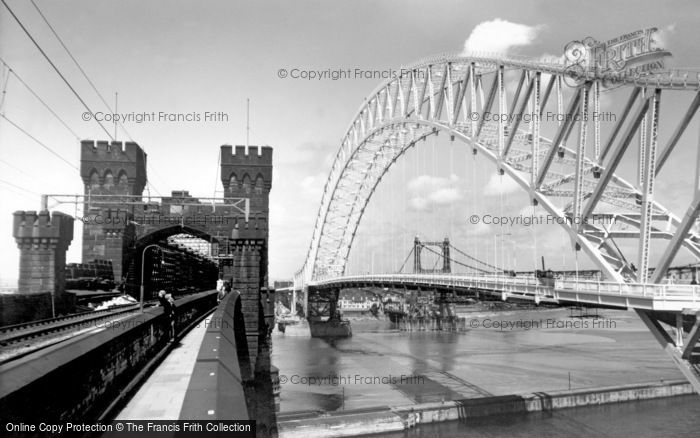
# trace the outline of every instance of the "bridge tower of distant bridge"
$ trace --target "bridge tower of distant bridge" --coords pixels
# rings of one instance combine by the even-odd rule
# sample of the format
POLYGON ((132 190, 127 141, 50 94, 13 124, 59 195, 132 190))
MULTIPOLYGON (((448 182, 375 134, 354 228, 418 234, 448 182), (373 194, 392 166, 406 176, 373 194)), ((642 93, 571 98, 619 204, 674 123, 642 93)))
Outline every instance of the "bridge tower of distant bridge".
MULTIPOLYGON (((414 256, 414 262, 413 273, 431 273, 435 272, 444 273, 451 273, 450 243, 448 237, 445 237, 442 242, 437 241, 435 242, 427 241, 423 243, 417 235, 414 240, 413 252, 414 256), (439 269, 432 268, 428 269, 422 267, 422 250, 427 247, 439 247, 441 250, 440 258, 438 261, 442 260, 442 267, 439 269)), ((430 252, 437 253, 429 249, 430 252)))

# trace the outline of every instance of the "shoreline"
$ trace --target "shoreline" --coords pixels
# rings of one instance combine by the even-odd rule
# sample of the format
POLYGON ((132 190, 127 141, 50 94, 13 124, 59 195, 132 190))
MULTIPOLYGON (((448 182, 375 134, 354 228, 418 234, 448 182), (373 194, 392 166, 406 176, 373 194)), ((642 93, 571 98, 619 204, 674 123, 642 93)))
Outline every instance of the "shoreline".
MULTIPOLYGON (((578 407, 645 400, 694 394, 692 386, 685 379, 667 382, 657 382, 603 387, 591 389, 582 389, 518 394, 399 406, 393 407, 386 406, 360 410, 325 413, 291 413, 286 415, 287 419, 278 420, 279 437, 289 438, 317 436, 332 437, 351 437, 406 430, 422 424, 463 420, 498 415, 557 410, 578 407)), ((285 418, 284 414, 278 416, 285 418)))

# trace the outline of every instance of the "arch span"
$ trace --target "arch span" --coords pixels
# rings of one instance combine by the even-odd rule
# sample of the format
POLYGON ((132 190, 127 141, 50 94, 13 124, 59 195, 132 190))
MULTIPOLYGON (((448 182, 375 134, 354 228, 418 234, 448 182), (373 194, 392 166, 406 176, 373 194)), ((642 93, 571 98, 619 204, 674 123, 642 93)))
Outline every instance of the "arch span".
POLYGON ((150 244, 156 243, 174 235, 181 234, 187 234, 214 243, 218 243, 218 239, 205 231, 188 225, 182 225, 179 224, 175 225, 158 228, 138 237, 135 246, 142 248, 150 244))
POLYGON ((700 237, 690 231, 700 206, 697 196, 689 208, 694 214, 680 218, 654 200, 654 180, 700 105, 699 76, 668 71, 636 78, 622 76, 612 79, 603 73, 577 72, 576 86, 568 86, 571 72, 566 65, 527 59, 458 56, 448 54, 430 58, 401 69, 402 74, 381 84, 362 104, 344 136, 327 180, 305 263, 295 276, 295 289, 301 289, 313 281, 343 275, 356 231, 368 203, 382 178, 407 149, 429 136, 443 133, 466 144, 516 181, 532 200, 557 219, 578 247, 588 255, 610 281, 646 281, 649 270, 649 241, 662 233, 652 223, 662 217, 675 231, 651 280, 657 281, 682 245, 697 257, 700 252, 700 237), (661 95, 672 90, 696 94, 664 148, 659 148, 658 135, 661 95), (606 91, 624 103, 622 112, 603 140, 599 116, 589 120, 581 114, 600 113, 600 93, 606 91), (638 165, 639 183, 630 183, 615 173, 628 147, 639 135, 642 152, 638 165), (622 235, 588 221, 594 214, 621 217, 629 224, 637 224, 634 232, 622 235), (638 272, 613 241, 614 237, 633 237, 639 242, 638 272), (548 107, 556 116, 549 125, 542 117, 548 107), (561 170, 555 172, 551 166, 557 161, 561 170))
POLYGON ((170 236, 187 235, 204 240, 210 243, 218 243, 217 239, 203 230, 185 225, 173 225, 156 229, 136 238, 131 245, 132 250, 126 252, 127 256, 125 263, 126 268, 125 287, 127 292, 135 296, 140 292, 140 286, 144 285, 146 298, 154 298, 157 290, 164 289, 172 293, 181 293, 199 290, 213 289, 219 274, 219 268, 214 259, 200 252, 196 245, 194 247, 177 243, 173 244, 167 243, 170 236))

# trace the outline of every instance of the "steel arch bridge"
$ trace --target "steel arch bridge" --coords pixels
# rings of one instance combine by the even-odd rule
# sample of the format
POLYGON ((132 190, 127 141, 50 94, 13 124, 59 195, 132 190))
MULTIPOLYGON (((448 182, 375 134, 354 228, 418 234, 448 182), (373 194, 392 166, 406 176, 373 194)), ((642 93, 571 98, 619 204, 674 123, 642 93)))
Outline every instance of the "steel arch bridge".
POLYGON ((458 283, 502 294, 503 300, 512 292, 539 302, 539 287, 516 281, 511 286, 493 279, 469 278, 397 278, 383 274, 358 278, 345 276, 346 264, 362 216, 380 181, 406 150, 429 137, 441 133, 470 146, 473 154, 482 156, 494 164, 498 172, 509 175, 529 197, 533 205, 539 205, 561 225, 578 250, 582 250, 601 270, 606 284, 556 284, 546 297, 560 303, 575 302, 599 305, 621 299, 619 307, 634 308, 653 335, 700 394, 700 359, 695 351, 700 345, 700 286, 666 287, 659 285, 681 247, 700 260, 700 236, 695 226, 700 210, 700 151, 695 161, 692 198, 683 215, 675 214, 654 199, 657 177, 676 150, 700 104, 700 72, 671 70, 632 76, 574 64, 513 57, 446 54, 428 58, 401 69, 401 74, 381 84, 362 104, 342 140, 325 186, 306 260, 294 279, 294 290, 302 290, 306 313, 309 287, 336 290, 344 285, 374 284, 403 286, 421 283, 425 287, 453 287, 458 283), (603 139, 600 116, 601 94, 623 105, 621 113, 603 139), (638 149, 634 182, 620 176, 619 167, 633 142, 638 149), (661 99, 672 93, 680 95, 684 106, 673 103, 680 116, 662 117, 661 99), (636 243, 636 254, 626 256, 614 240, 630 239, 636 243), (661 258, 651 267, 650 250, 652 240, 662 240, 661 258), (613 218, 624 230, 589 220, 596 217, 613 218), (658 133, 662 123, 672 135, 660 143, 658 133), (675 327, 675 331, 666 329, 661 323, 675 327), (637 305, 641 300, 649 299, 649 304, 637 305))
POLYGON ((380 85, 362 104, 343 138, 325 186, 310 245, 303 267, 295 274, 295 289, 300 290, 316 281, 343 276, 356 232, 366 207, 382 178, 407 149, 430 136, 443 133, 470 146, 474 154, 480 154, 496 165, 499 172, 511 176, 535 204, 541 206, 556 219, 580 249, 590 257, 609 281, 659 282, 680 248, 684 247, 700 260, 700 236, 693 229, 700 207, 697 176, 695 195, 684 216, 678 216, 654 200, 654 182, 700 105, 700 76, 699 72, 677 70, 636 77, 589 71, 576 71, 562 63, 522 58, 444 54, 426 59, 401 69, 402 74, 380 85), (660 148, 658 137, 662 93, 692 93, 693 97, 680 120, 666 122, 675 124, 672 136, 660 148), (590 114, 600 114, 601 92, 625 101, 625 105, 608 137, 601 139, 601 119, 590 114), (636 136, 639 142, 638 181, 629 182, 614 173, 636 136), (638 243, 638 269, 634 269, 613 240, 620 238, 636 239, 638 243), (649 250, 652 238, 670 240, 651 278, 649 250), (609 217, 633 230, 614 230, 590 221, 594 217, 609 217), (551 139, 542 134, 548 124, 556 132, 551 139), (510 81, 518 85, 509 95, 506 85, 510 81), (654 222, 665 222, 665 228, 654 227, 654 222), (571 136, 578 124, 578 134, 571 136))

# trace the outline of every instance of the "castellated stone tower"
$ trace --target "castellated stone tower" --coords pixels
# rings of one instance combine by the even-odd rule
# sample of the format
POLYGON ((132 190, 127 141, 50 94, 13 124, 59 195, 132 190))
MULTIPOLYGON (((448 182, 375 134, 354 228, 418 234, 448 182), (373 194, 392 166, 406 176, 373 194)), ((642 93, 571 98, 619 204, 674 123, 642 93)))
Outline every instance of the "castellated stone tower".
POLYGON ((113 142, 85 140, 81 142, 81 177, 83 181, 86 198, 83 215, 83 236, 82 257, 83 263, 96 259, 111 260, 114 270, 115 281, 119 281, 123 274, 124 258, 135 237, 134 227, 129 220, 141 211, 142 207, 127 204, 126 201, 135 202, 141 198, 122 198, 118 195, 141 196, 147 181, 146 165, 147 155, 138 144, 131 142, 113 142))
POLYGON ((235 151, 231 151, 233 146, 225 145, 221 147, 221 177, 224 189, 225 197, 243 197, 250 198, 250 208, 251 214, 256 214, 267 219, 269 208, 269 194, 272 183, 272 154, 273 148, 268 146, 249 146, 247 153, 245 146, 235 145, 235 151))
POLYGON ((264 328, 260 323, 262 313, 261 302, 261 291, 268 284, 269 196, 272 183, 272 148, 268 146, 259 147, 250 146, 246 152, 246 146, 233 146, 225 145, 221 147, 221 175, 225 197, 248 198, 250 203, 250 217, 248 223, 233 229, 230 237, 225 244, 225 252, 229 257, 220 268, 225 279, 232 281, 233 288, 241 293, 242 308, 245 318, 246 334, 252 369, 255 368, 259 348, 266 348, 258 342, 265 337, 264 328))
POLYGON ((14 213, 13 228, 13 235, 20 250, 20 268, 18 290, 19 294, 33 294, 49 292, 53 295, 64 293, 66 252, 73 237, 73 218, 60 212, 51 213, 45 210, 40 212, 30 211, 18 211, 14 213))

